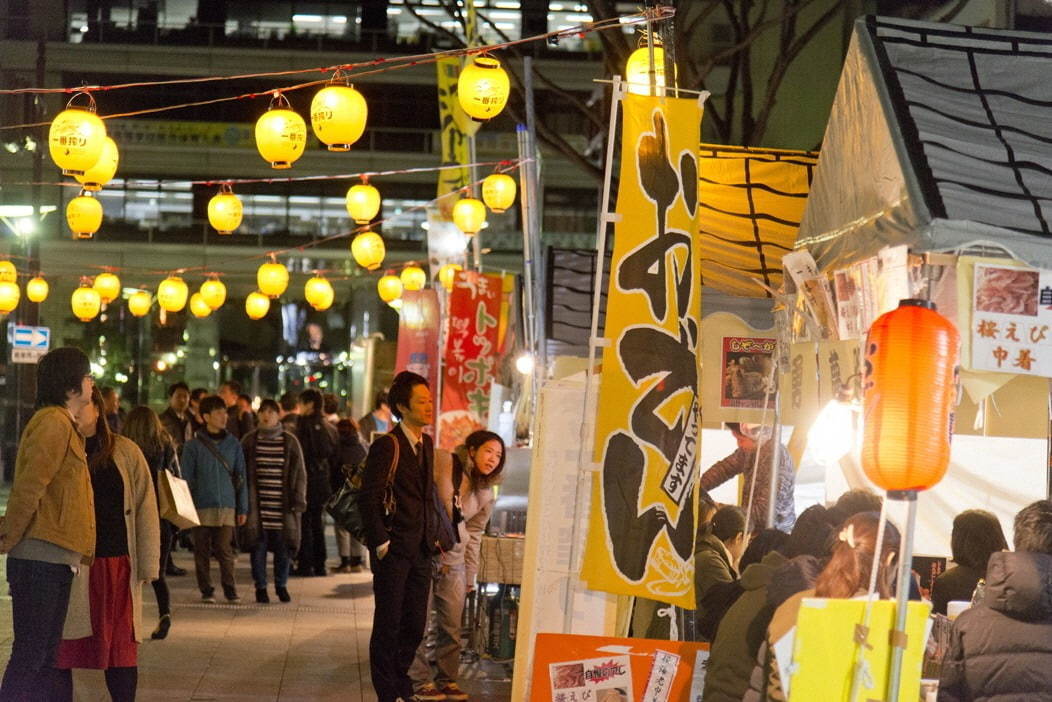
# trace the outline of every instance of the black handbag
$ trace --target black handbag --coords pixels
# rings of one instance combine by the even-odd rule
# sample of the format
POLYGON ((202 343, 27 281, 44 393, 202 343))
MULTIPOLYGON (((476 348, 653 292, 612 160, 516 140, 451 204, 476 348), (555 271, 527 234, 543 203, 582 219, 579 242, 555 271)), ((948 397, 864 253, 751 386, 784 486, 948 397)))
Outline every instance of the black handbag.
MULTIPOLYGON (((348 532, 361 543, 366 543, 365 522, 361 512, 362 479, 364 475, 366 461, 362 462, 350 470, 342 486, 325 503, 325 511, 332 517, 335 524, 348 532)), ((385 515, 388 518, 394 513, 396 506, 393 494, 393 484, 396 470, 399 460, 399 446, 398 441, 393 435, 394 449, 392 460, 385 483, 384 505, 385 515)))
POLYGON ((437 487, 432 489, 432 498, 430 507, 427 511, 428 525, 428 533, 435 534, 435 554, 452 550, 460 540, 458 525, 462 520, 459 494, 463 476, 458 459, 454 455, 453 460, 453 479, 452 518, 447 511, 438 493, 437 487))

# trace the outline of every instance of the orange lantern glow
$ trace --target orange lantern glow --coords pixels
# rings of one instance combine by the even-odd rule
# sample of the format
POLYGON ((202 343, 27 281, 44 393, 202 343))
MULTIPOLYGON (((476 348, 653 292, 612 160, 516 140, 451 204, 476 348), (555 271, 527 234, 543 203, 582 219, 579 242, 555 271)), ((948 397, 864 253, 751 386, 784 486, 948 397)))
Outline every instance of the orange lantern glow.
POLYGON ((503 213, 514 204, 517 192, 516 182, 511 176, 501 173, 494 173, 484 179, 482 185, 482 195, 485 205, 495 213, 503 213))
POLYGON ((81 322, 88 322, 95 318, 99 313, 101 306, 101 300, 98 292, 90 285, 90 280, 82 277, 81 286, 74 291, 71 297, 71 307, 74 314, 81 322))
POLYGON ((157 298, 158 303, 161 308, 168 312, 177 312, 183 309, 187 302, 188 294, 188 287, 181 277, 174 276, 170 276, 160 283, 158 287, 157 298))
POLYGON ((210 278, 202 283, 199 291, 202 297, 211 310, 219 309, 225 302, 227 292, 224 284, 218 278, 210 278))
POLYGON ((0 260, 0 282, 17 282, 17 269, 13 262, 9 260, 0 260))
POLYGON ((107 136, 103 140, 102 151, 96 163, 81 174, 75 175, 76 180, 82 184, 85 190, 92 191, 98 191, 116 175, 119 162, 119 150, 113 139, 107 136))
POLYGON ((362 136, 367 122, 368 110, 366 102, 361 93, 349 85, 331 84, 320 90, 313 98, 310 113, 313 132, 321 142, 327 145, 328 150, 339 152, 347 151, 362 136))
POLYGON ((243 217, 243 207, 239 198, 233 194, 230 184, 222 184, 218 193, 210 199, 207 209, 208 220, 212 227, 216 229, 219 235, 230 235, 240 224, 243 217))
POLYGON ((26 285, 26 296, 32 302, 39 303, 45 301, 49 293, 49 285, 43 277, 37 276, 28 281, 26 285))
POLYGON ((289 273, 287 269, 283 264, 279 263, 272 257, 271 261, 260 266, 257 272, 257 283, 260 291, 272 298, 277 298, 281 296, 287 288, 289 281, 289 273))
POLYGON ((97 163, 102 153, 106 131, 104 123, 95 113, 95 102, 90 93, 77 93, 69 102, 66 108, 55 117, 50 126, 48 139, 51 158, 62 171, 64 175, 75 175, 82 174, 97 163), (85 107, 73 106, 72 102, 82 95, 86 95, 90 104, 85 107))
POLYGON ((947 470, 956 398, 959 335, 954 325, 936 311, 933 304, 922 300, 902 300, 898 308, 879 317, 869 329, 865 345, 863 465, 866 475, 878 486, 889 491, 911 491, 928 489, 939 482, 947 470))
POLYGON ((248 295, 245 304, 246 313, 250 319, 257 320, 262 319, 268 313, 270 306, 270 298, 266 295, 260 292, 253 292, 248 295))
POLYGON ((304 290, 305 300, 316 310, 321 311, 329 309, 333 303, 334 299, 334 291, 331 284, 326 278, 319 276, 314 276, 306 282, 304 290))
POLYGON ((199 318, 203 318, 209 316, 213 310, 204 299, 200 292, 196 292, 190 297, 189 304, 190 310, 194 317, 199 318))
POLYGON ((416 291, 424 288, 427 281, 427 276, 423 269, 415 265, 405 266, 401 272, 400 277, 404 290, 409 291, 416 291))
POLYGON ((453 263, 448 263, 441 266, 439 270, 438 277, 440 282, 446 291, 452 291, 456 273, 463 269, 461 265, 453 263))
POLYGON ((484 226, 486 219, 486 209, 482 202, 473 198, 462 198, 455 203, 452 214, 454 224, 467 236, 475 235, 484 226))
POLYGON ((150 292, 143 290, 138 290, 131 295, 128 299, 127 305, 131 314, 136 317, 142 317, 148 314, 152 303, 152 298, 150 292))
POLYGON ((19 287, 15 282, 0 282, 0 314, 5 314, 14 310, 17 306, 21 295, 19 287))
POLYGON ((510 86, 508 76, 498 60, 489 56, 479 55, 470 59, 459 75, 457 91, 459 102, 465 113, 477 121, 485 121, 497 116, 503 109, 507 102, 510 90, 510 86))
POLYGON ((398 276, 389 273, 378 279, 377 288, 379 297, 385 302, 389 303, 400 298, 403 291, 403 284, 398 276))
POLYGON ((66 217, 68 226, 78 239, 91 239, 101 226, 103 216, 103 208, 98 199, 87 194, 83 190, 80 195, 69 202, 66 211, 66 217))
POLYGON ((356 236, 351 245, 352 256, 359 265, 371 271, 379 268, 383 261, 386 253, 383 239, 376 233, 369 230, 356 236))
POLYGON ((280 93, 275 93, 269 109, 258 120, 255 127, 255 136, 257 148, 263 159, 271 164, 273 169, 287 169, 303 154, 306 143, 306 125, 302 117, 291 109, 290 102, 280 93))
POLYGON ((107 272, 96 276, 92 287, 99 293, 100 299, 102 304, 108 304, 119 297, 121 293, 121 281, 115 274, 107 272))
POLYGON ((356 224, 363 225, 372 221, 378 215, 381 205, 381 196, 377 189, 368 183, 367 179, 363 177, 363 182, 350 187, 346 194, 345 201, 348 213, 356 224))

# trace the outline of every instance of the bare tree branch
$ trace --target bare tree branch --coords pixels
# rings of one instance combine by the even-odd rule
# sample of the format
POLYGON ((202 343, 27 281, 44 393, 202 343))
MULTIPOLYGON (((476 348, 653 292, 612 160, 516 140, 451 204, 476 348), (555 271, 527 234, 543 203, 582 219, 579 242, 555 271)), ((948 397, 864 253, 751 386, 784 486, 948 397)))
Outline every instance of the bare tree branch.
POLYGON ((970 0, 957 0, 954 6, 937 19, 936 22, 945 23, 952 22, 963 9, 969 4, 970 0))
POLYGON ((415 6, 411 0, 405 0, 405 6, 409 13, 421 23, 434 31, 445 35, 449 37, 460 46, 467 46, 461 37, 438 24, 427 19, 418 13, 415 6))
MULTIPOLYGON (((761 35, 773 27, 781 27, 787 16, 793 16, 817 0, 806 0, 800 3, 792 3, 786 2, 783 12, 777 19, 763 21, 752 27, 749 33, 736 38, 735 44, 709 56, 704 60, 698 70, 699 75, 703 77, 708 75, 715 66, 726 60, 735 56, 750 45, 761 35)), ((733 11, 728 11, 730 15, 733 11)))

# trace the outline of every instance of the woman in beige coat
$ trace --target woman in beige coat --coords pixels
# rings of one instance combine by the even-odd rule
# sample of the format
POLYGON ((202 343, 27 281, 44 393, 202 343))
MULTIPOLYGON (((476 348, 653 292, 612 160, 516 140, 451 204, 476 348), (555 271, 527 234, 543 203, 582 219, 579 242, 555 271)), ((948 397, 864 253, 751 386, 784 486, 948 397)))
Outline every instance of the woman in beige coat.
POLYGON ((73 700, 72 668, 103 669, 111 698, 116 702, 129 702, 135 699, 137 686, 137 644, 143 639, 142 610, 142 585, 158 576, 160 544, 158 510, 149 468, 140 449, 129 439, 112 433, 106 422, 101 394, 95 389, 90 403, 76 415, 78 428, 85 437, 94 501, 96 528, 95 560, 91 566, 82 568, 73 581, 63 637, 57 656, 55 683, 52 699, 62 701, 73 700))

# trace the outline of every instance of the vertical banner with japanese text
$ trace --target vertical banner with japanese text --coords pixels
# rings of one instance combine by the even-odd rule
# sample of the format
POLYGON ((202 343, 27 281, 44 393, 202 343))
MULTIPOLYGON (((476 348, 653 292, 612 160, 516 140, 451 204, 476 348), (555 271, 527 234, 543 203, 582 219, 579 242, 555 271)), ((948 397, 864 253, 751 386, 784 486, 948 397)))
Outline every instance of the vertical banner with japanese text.
POLYGON ((441 317, 437 292, 433 288, 424 290, 403 292, 398 335, 396 366, 396 370, 407 370, 417 373, 427 379, 432 389, 438 388, 438 370, 439 333, 441 317))
POLYGON ((591 589, 650 598, 693 609, 697 468, 700 451, 699 388, 701 265, 698 232, 697 140, 702 114, 700 101, 628 95, 623 100, 623 127, 614 248, 610 274, 605 335, 611 344, 604 349, 596 425, 595 461, 602 465, 594 483, 588 539, 582 574, 591 589))
POLYGON ((503 285, 502 277, 461 270, 456 275, 449 301, 448 326, 444 358, 444 372, 439 423, 439 446, 450 450, 461 444, 469 433, 486 427, 489 409, 489 394, 498 347, 498 331, 503 285))

